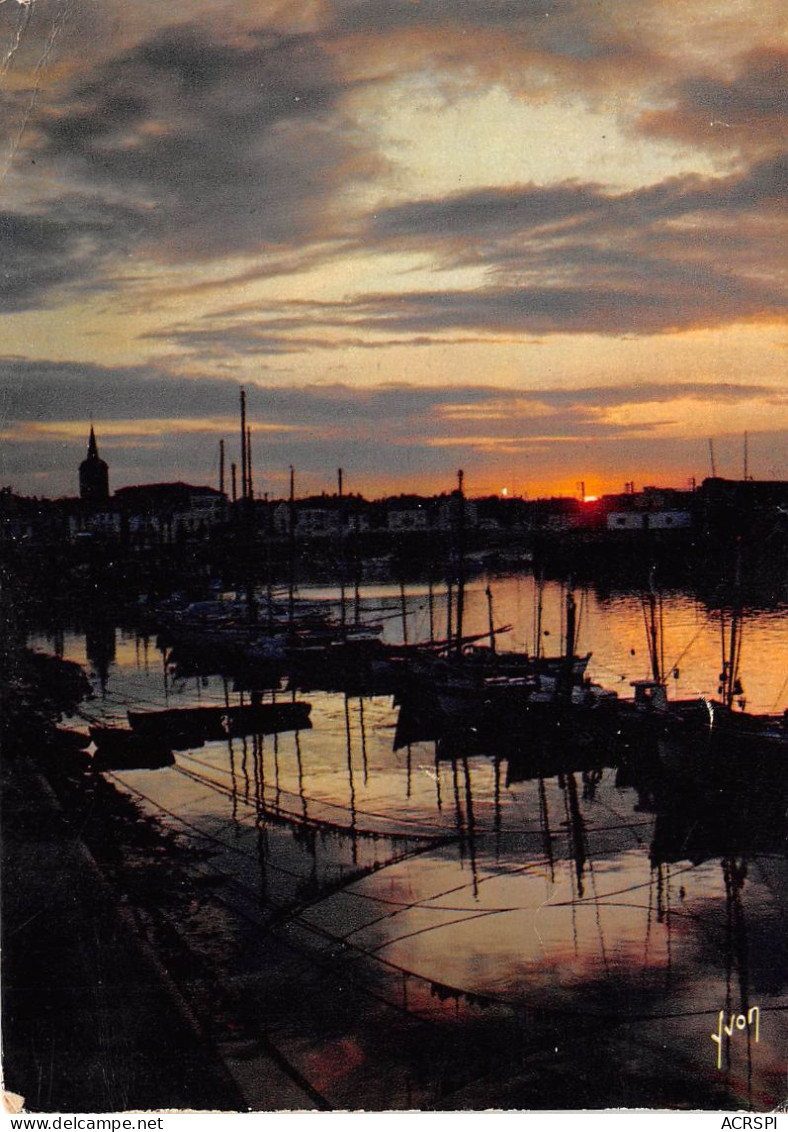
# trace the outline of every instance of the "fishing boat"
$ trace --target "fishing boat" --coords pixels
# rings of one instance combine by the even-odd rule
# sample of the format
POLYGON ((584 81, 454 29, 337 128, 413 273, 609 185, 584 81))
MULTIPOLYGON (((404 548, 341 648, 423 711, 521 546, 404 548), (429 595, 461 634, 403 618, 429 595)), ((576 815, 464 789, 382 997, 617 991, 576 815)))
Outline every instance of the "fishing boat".
POLYGON ((166 742, 174 749, 187 749, 210 741, 252 734, 269 734, 310 728, 311 704, 301 701, 285 701, 225 707, 211 706, 140 712, 129 711, 127 715, 133 734, 154 741, 166 742))
POLYGON ((171 749, 165 742, 144 737, 126 728, 102 725, 91 725, 89 729, 90 738, 96 747, 92 762, 93 768, 100 771, 143 769, 159 769, 173 765, 175 760, 171 749))
POLYGON ((585 676, 591 654, 577 655, 577 608, 570 585, 567 589, 564 649, 561 655, 552 657, 498 653, 492 643, 486 651, 481 649, 450 659, 435 682, 435 693, 443 719, 473 729, 485 742, 491 744, 517 737, 556 734, 567 736, 600 736, 612 730, 614 725, 612 713, 619 697, 585 676))
POLYGON ((731 612, 730 625, 726 626, 724 613, 720 614, 722 649, 722 660, 717 699, 702 696, 679 700, 668 697, 664 660, 664 630, 661 599, 656 593, 652 582, 643 599, 644 614, 652 673, 651 678, 633 681, 634 697, 631 701, 621 700, 619 710, 619 734, 627 741, 656 741, 659 756, 662 760, 685 759, 691 755, 728 754, 744 751, 769 755, 788 751, 788 715, 753 714, 746 711, 746 700, 740 674, 742 630, 742 610, 738 602, 731 612))

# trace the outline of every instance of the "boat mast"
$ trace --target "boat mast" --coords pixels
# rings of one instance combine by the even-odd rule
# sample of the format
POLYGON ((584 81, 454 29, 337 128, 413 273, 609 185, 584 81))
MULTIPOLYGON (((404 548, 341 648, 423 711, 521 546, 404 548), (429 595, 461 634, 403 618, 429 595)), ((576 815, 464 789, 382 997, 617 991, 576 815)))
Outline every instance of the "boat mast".
POLYGON ((662 599, 658 598, 655 591, 653 573, 650 577, 649 589, 643 600, 643 610, 652 675, 653 680, 659 684, 664 684, 664 644, 662 599))
POLYGON ((447 579, 446 614, 446 642, 447 648, 451 648, 453 629, 453 588, 450 573, 447 579))
POLYGON ((496 652, 496 646, 494 626, 492 592, 488 583, 485 591, 487 600, 488 618, 490 649, 493 654, 496 652))
POLYGON ((292 638, 294 630, 294 598, 295 576, 295 547, 296 525, 295 494, 295 468, 291 464, 290 469, 289 504, 288 512, 289 516, 288 530, 289 560, 288 603, 288 615, 289 633, 292 638))
POLYGON ((346 624, 346 613, 345 546, 344 542, 345 528, 345 515, 343 485, 343 470, 340 466, 337 470, 338 498, 338 521, 339 527, 338 538, 340 586, 340 620, 342 635, 345 636, 346 624))
POLYGON ((540 568, 539 578, 537 584, 536 607, 535 642, 535 656, 537 660, 542 656, 542 632, 543 610, 544 586, 544 570, 540 568))
POLYGON ((566 595, 565 630, 565 651, 564 655, 565 685, 564 691, 567 696, 571 696, 572 689, 574 682, 574 658, 576 642, 576 606, 571 578, 567 583, 566 595))
POLYGON ((457 541, 457 587, 456 610, 456 649, 459 655, 462 649, 464 606, 465 571, 464 554, 465 514, 465 504, 463 487, 464 481, 464 473, 461 468, 457 473, 458 479, 458 508, 457 541))
POLYGON ((408 630, 406 593, 404 580, 400 579, 400 596, 401 618, 403 644, 408 645, 409 641, 408 630))
POLYGON ((566 655, 570 660, 574 658, 576 643, 576 611, 577 609, 572 586, 571 581, 567 584, 566 609, 566 628, 565 633, 566 655))
POLYGON ((740 670, 742 639, 741 578, 741 550, 739 549, 736 562, 735 591, 735 601, 732 609, 726 656, 726 647, 724 614, 721 621, 723 656, 721 679, 723 701, 726 707, 732 708, 735 698, 744 695, 740 677, 740 670))
POLYGON ((248 476, 247 451, 246 403, 246 396, 243 386, 240 391, 240 422, 241 444, 241 499, 245 502, 247 495, 248 476))

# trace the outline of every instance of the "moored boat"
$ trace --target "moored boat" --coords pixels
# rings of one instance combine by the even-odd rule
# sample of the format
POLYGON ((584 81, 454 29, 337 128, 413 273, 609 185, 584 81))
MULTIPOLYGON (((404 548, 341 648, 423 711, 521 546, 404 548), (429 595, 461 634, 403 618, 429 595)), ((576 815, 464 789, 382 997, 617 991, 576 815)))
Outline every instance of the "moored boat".
POLYGON ((143 769, 160 769, 174 764, 174 758, 171 748, 164 742, 143 737, 126 728, 100 725, 91 725, 89 729, 90 738, 96 747, 92 762, 93 768, 100 771, 143 769))
POLYGON ((186 749, 208 741, 251 734, 266 734, 310 728, 311 704, 301 701, 284 701, 227 707, 210 706, 142 712, 128 711, 127 716, 134 735, 169 743, 175 749, 186 749))

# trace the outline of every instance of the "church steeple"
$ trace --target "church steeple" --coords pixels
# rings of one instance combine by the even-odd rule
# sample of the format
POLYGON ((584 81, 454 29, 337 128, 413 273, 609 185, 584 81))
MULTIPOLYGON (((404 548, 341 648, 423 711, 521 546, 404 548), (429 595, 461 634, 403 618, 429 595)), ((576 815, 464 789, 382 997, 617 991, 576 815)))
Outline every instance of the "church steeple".
POLYGON ((80 464, 79 471, 80 498, 85 502, 92 503, 105 503, 109 500, 108 464, 99 457, 94 428, 91 423, 86 459, 80 464))

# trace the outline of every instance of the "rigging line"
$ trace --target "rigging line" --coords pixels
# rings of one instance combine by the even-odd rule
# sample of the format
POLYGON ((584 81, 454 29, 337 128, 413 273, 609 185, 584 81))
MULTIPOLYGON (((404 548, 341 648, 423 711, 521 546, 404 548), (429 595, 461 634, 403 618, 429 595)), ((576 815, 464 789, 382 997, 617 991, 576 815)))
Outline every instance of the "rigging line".
POLYGON ((587 839, 598 832, 605 832, 611 829, 622 830, 627 829, 632 834, 637 845, 640 846, 644 843, 637 830, 653 825, 653 820, 636 822, 628 819, 610 804, 596 797, 593 804, 607 812, 610 816, 620 819, 616 825, 605 829, 593 825, 587 826, 587 839))
MULTIPOLYGON (((388 939, 372 948, 368 949, 367 954, 376 958, 382 949, 415 937, 437 931, 443 928, 459 925, 464 925, 474 920, 500 914, 497 910, 472 911, 468 909, 472 914, 465 916, 460 916, 442 923, 429 925, 395 937, 388 939)), ((341 937, 343 942, 347 942, 350 936, 341 937)))
MULTIPOLYGON (((680 916, 694 921, 697 926, 705 931, 707 939, 713 940, 725 926, 715 920, 713 913, 702 914, 685 908, 671 908, 668 913, 672 916, 680 916)), ((614 901, 616 902, 606 902, 605 907, 614 907, 647 912, 651 910, 648 905, 642 905, 634 903, 614 901)))
MULTIPOLYGON (((600 903, 605 902, 610 896, 624 895, 649 886, 652 880, 630 886, 625 888, 602 894, 598 899, 600 903)), ((565 907, 575 903, 579 905, 587 903, 594 898, 590 897, 581 897, 576 900, 570 901, 561 901, 551 902, 551 907, 565 907)), ((672 874, 673 877, 680 876, 697 868, 696 864, 691 864, 683 868, 672 874)))
MULTIPOLYGON (((589 826, 589 834, 607 832, 620 829, 624 823, 634 834, 638 827, 649 827, 654 819, 648 818, 638 822, 625 822, 619 821, 613 826, 589 826)), ((194 755, 190 749, 178 752, 178 760, 191 762, 224 775, 229 773, 226 769, 194 755)), ((377 817, 385 820, 411 824, 422 829, 426 823, 418 819, 389 815, 376 811, 357 810, 356 812, 371 817, 377 817)), ((346 813, 349 807, 325 799, 313 798, 315 804, 346 813)), ((521 837, 529 833, 518 827, 511 829, 500 831, 504 836, 521 837)), ((279 793, 295 800, 301 801, 301 794, 280 786, 279 793)), ((225 789, 224 785, 206 776, 199 776, 205 784, 215 786, 220 793, 225 789)), ((476 827, 481 837, 499 833, 492 828, 487 829, 476 827)), ((438 824, 430 824, 429 828, 437 833, 444 827, 438 824)), ((608 812, 617 817, 616 812, 603 803, 598 803, 608 812)), ((535 838, 538 831, 533 831, 535 838)), ((513 796, 515 802, 520 800, 513 796)))
MULTIPOLYGON (((478 883, 480 884, 496 880, 504 880, 522 875, 522 874, 548 866, 549 859, 545 856, 513 868, 498 869, 481 878, 478 883)), ((430 901, 435 901, 466 890, 473 887, 473 882, 469 881, 461 884, 454 885, 426 898, 430 901)))
MULTIPOLYGON (((458 994, 474 996, 497 1002, 513 1010, 522 1010, 535 1009, 545 1013, 562 1016, 595 1018, 608 1017, 594 1012, 568 1011, 555 1008, 537 1007, 530 1007, 526 1004, 513 1003, 500 997, 487 994, 481 995, 458 988, 449 988, 458 994)), ((152 800, 142 792, 125 784, 112 773, 107 776, 120 782, 123 787, 140 796, 188 828, 193 828, 196 833, 207 840, 217 843, 228 849, 236 848, 204 832, 152 800)), ((609 1016, 625 1023, 641 1020, 647 1021, 653 1018, 692 1017, 716 1014, 716 1010, 704 1010, 706 1011, 683 1012, 670 1014, 648 1015, 629 1019, 614 1015, 609 1016)), ((382 965, 408 975, 423 982, 432 984, 436 981, 378 955, 370 954, 372 960, 382 965)), ((339 944, 343 943, 342 939, 324 929, 299 919, 287 922, 296 922, 304 931, 339 944)), ((253 918, 246 912, 231 905, 227 900, 217 893, 216 898, 244 918, 259 925, 259 918, 253 918)), ((363 957, 367 950, 351 943, 343 944, 363 957)), ((294 950, 307 950, 298 948, 287 936, 283 941, 294 950)), ((763 1012, 787 1009, 786 1007, 765 1007, 763 1012)), ((403 1011, 397 1004, 388 1003, 387 999, 380 999, 396 1009, 403 1011)), ((373 997, 378 997, 373 992, 362 986, 362 990, 373 997)), ((312 951, 306 951, 313 961, 319 961, 312 951)), ((404 1011, 411 1017, 419 1018, 413 1011, 404 1011)))
MULTIPOLYGON (((391 832, 377 831, 366 831, 382 837, 405 838, 427 838, 433 839, 443 837, 440 826, 429 826, 434 833, 417 832, 424 829, 424 823, 414 819, 383 814, 375 811, 358 810, 354 812, 365 817, 378 818, 384 821, 411 825, 415 827, 413 832, 395 831, 391 832)), ((223 794, 228 791, 224 784, 186 768, 176 763, 174 770, 203 784, 210 787, 223 794)), ((350 814, 350 807, 326 800, 312 798, 313 804, 350 814)), ((191 761, 203 766, 211 765, 188 754, 179 752, 179 757, 187 761, 191 761)), ((279 793, 300 801, 298 793, 280 788, 279 793)), ((345 829, 329 819, 314 819, 343 831, 345 829)), ((291 811, 279 809, 282 815, 289 815, 291 811)), ((221 768, 212 767, 210 768, 226 774, 221 768)))
POLYGON ((706 630, 711 619, 711 615, 709 614, 688 643, 671 665, 669 670, 672 671, 677 667, 697 641, 701 634, 706 630))
MULTIPOLYGON (((108 772, 112 778, 119 782, 123 788, 128 789, 188 828, 193 829, 198 835, 219 845, 245 856, 246 850, 202 831, 199 827, 187 821, 139 790, 130 786, 114 774, 108 772)), ((500 879, 506 879, 537 870, 547 865, 546 859, 538 859, 513 869, 500 870, 481 878, 479 883, 500 879)), ((464 890, 471 886, 469 882, 465 884, 454 886, 424 899, 431 902, 464 890)), ((454 836, 448 834, 444 837, 428 837, 429 843, 425 850, 432 848, 439 843, 450 844, 455 840, 454 836)), ((419 907, 428 910, 452 910, 462 911, 466 909, 446 906, 442 909, 433 909, 431 903, 418 903, 411 905, 403 903, 404 907, 419 907)), ((398 903, 384 898, 358 893, 349 893, 359 898, 394 905, 398 903)), ((524 910, 521 906, 503 907, 491 910, 502 913, 524 910)), ((298 878, 300 874, 272 864, 271 867, 284 874, 298 878)), ((606 902, 609 896, 626 893, 642 886, 633 886, 633 888, 622 890, 618 893, 603 894, 599 899, 606 902)), ((203 785, 207 784, 202 777, 183 772, 189 777, 203 785)), ((394 839, 390 834, 379 834, 380 839, 394 839)), ((556 902, 554 906, 566 906, 571 902, 556 902)), ((218 792, 230 796, 230 791, 219 788, 218 792)), ((396 863, 405 858, 397 857, 390 863, 396 863)), ((345 833, 344 829, 339 828, 339 833, 345 833)), ((248 816, 254 818, 253 810, 248 816)), ((296 824, 303 825, 300 819, 296 824)), ((403 835, 404 840, 409 835, 403 835)), ((348 882, 355 883, 355 879, 348 882)), ((321 895, 320 900, 326 898, 321 895)), ((253 804, 249 802, 250 809, 253 804)))
POLYGON ((121 789, 135 795, 203 839, 217 845, 223 849, 247 857, 249 853, 244 848, 207 832, 194 823, 179 815, 137 788, 132 786, 114 772, 104 772, 106 776, 118 784, 121 789))
MULTIPOLYGON (((469 887, 471 882, 454 886, 426 898, 424 903, 420 902, 412 903, 404 902, 400 903, 386 898, 360 893, 351 892, 348 888, 345 894, 355 896, 360 899, 365 899, 370 901, 394 906, 409 907, 422 907, 426 910, 448 910, 465 911, 466 909, 457 907, 445 906, 441 909, 434 909, 431 903, 428 903, 465 890, 469 887)), ((479 884, 492 880, 509 878, 542 868, 546 865, 546 860, 538 859, 513 869, 499 870, 480 879, 479 884)), ((446 844, 451 844, 455 839, 454 835, 448 835, 443 839, 434 837, 429 839, 429 843, 423 850, 427 851, 442 840, 446 844)), ((394 856, 389 863, 396 863, 422 851, 418 848, 403 856, 394 856)), ((295 873, 280 866, 271 865, 271 867, 285 874, 298 878, 299 874, 295 873)), ((523 910, 518 905, 512 908, 504 907, 495 910, 503 912, 523 910)), ((317 904, 326 898, 326 894, 321 894, 318 899, 310 903, 317 904)), ((366 879, 364 876, 348 881, 348 886, 357 880, 366 879)), ((183 821, 177 815, 171 814, 176 820, 183 821)), ((193 776, 197 782, 202 781, 199 776, 193 776)), ((390 835, 384 835, 380 835, 384 840, 390 835)), ((151 799, 148 799, 154 805, 159 805, 151 799)), ((240 848, 238 852, 245 853, 240 848)), ((384 920, 387 917, 379 917, 384 920)), ((219 841, 220 845, 225 843, 219 841)), ((220 792, 225 793, 220 788, 220 792)))
MULTIPOLYGON (((472 887, 470 883, 430 896, 426 896, 414 901, 398 901, 392 898, 348 890, 345 894, 370 902, 396 908, 396 911, 380 915, 345 934, 342 938, 348 939, 357 932, 365 930, 388 919, 392 919, 403 911, 415 910, 437 912, 477 912, 473 906, 437 905, 431 902, 442 899, 446 895, 472 887)), ((516 906, 487 908, 484 913, 497 914, 505 914, 513 912, 526 912, 532 909, 530 905, 514 905, 516 906)), ((537 875, 547 878, 547 872, 537 866, 541 863, 534 862, 533 870, 537 875)), ((497 875, 489 875, 480 879, 479 884, 492 879, 497 879, 497 875)), ((522 870, 517 870, 513 875, 522 870)))
MULTIPOLYGON (((433 848, 429 845, 420 847, 394 855, 386 862, 373 864, 368 870, 359 870, 353 875, 340 877, 333 888, 324 890, 319 897, 302 906, 290 904, 282 904, 274 907, 277 913, 288 912, 288 919, 283 922, 295 922, 298 915, 310 907, 343 891, 344 886, 354 884, 365 879, 374 872, 379 872, 388 867, 402 863, 407 859, 433 848)), ((143 799, 169 817, 178 822, 198 836, 225 849, 248 857, 248 851, 236 845, 224 841, 220 838, 206 832, 193 823, 189 822, 139 790, 130 786, 111 772, 107 774, 123 788, 143 799)), ((232 875, 224 878, 237 890, 243 893, 249 898, 256 898, 257 890, 232 875)), ((301 874, 269 861, 268 868, 285 876, 298 880, 304 879, 301 874)), ((269 924, 277 917, 269 917, 269 924)))
POLYGON ((781 700, 784 694, 788 688, 788 675, 786 675, 786 678, 778 693, 771 710, 773 711, 777 709, 777 705, 781 700))
MULTIPOLYGON (((436 1026, 435 1022, 411 1009, 387 998, 380 992, 375 990, 351 971, 347 971, 344 976, 352 982, 360 993, 405 1016, 411 1022, 424 1026, 436 1026)), ((277 938, 280 944, 301 957, 309 960, 314 966, 335 974, 335 964, 330 956, 328 960, 322 952, 316 951, 304 944, 300 944, 288 936, 278 934, 277 938)), ((233 907, 221 894, 215 893, 216 900, 229 908, 232 913, 238 915, 249 923, 259 928, 265 925, 258 916, 253 916, 246 910, 233 907)), ((411 972, 403 971, 404 976, 415 978, 423 983, 431 980, 411 972)))
MULTIPOLYGON (((383 966, 432 985, 442 985, 451 994, 477 1000, 481 999, 502 1005, 514 1011, 527 1011, 561 1017, 609 1020, 617 1024, 674 1018, 701 1017, 718 1013, 717 1008, 703 1010, 637 1015, 624 1017, 617 1011, 612 1012, 584 1011, 575 1009, 569 1010, 554 1006, 534 1005, 510 1000, 488 992, 479 992, 445 984, 429 976, 420 974, 394 961, 383 957, 373 951, 358 944, 347 943, 326 928, 299 920, 298 925, 302 930, 341 945, 355 953, 353 959, 368 958, 383 966)), ((788 1010, 788 1005, 765 1007, 763 1012, 788 1010)), ((335 955, 335 961, 339 962, 339 957, 335 955)))
MULTIPOLYGON (((444 829, 441 825, 421 822, 417 819, 389 815, 376 811, 357 810, 356 813, 368 817, 379 818, 383 821, 412 824, 415 828, 413 833, 397 831, 393 832, 378 831, 378 835, 384 838, 428 838, 434 841, 443 835, 444 829)), ((619 820, 615 824, 604 826, 591 825, 587 829, 587 835, 593 835, 620 830, 624 825, 637 837, 637 828, 651 828, 654 817, 648 816, 639 822, 623 822, 619 820)), ((501 831, 476 827, 476 832, 481 838, 500 835, 520 838, 524 836, 539 837, 539 830, 525 831, 519 827, 501 831)), ((223 794, 228 789, 221 783, 177 765, 173 768, 223 794)), ((314 804, 345 813, 350 813, 349 807, 324 799, 312 798, 314 804)), ((179 757, 224 773, 228 773, 189 754, 179 752, 179 757)), ((279 793, 300 801, 300 795, 280 787, 279 793)), ((346 828, 326 819, 321 819, 333 827, 345 832, 346 828)), ((604 806, 606 810, 614 816, 618 816, 610 807, 604 806)), ((292 813, 288 810, 279 810, 284 817, 292 813)), ((451 841, 454 836, 446 833, 446 837, 451 841)))
MULTIPOLYGON (((181 768, 176 764, 175 770, 181 769, 183 773, 197 781, 214 789, 219 793, 224 795, 227 791, 227 787, 222 783, 196 772, 190 772, 185 768, 181 768)), ((179 760, 188 761, 221 774, 228 775, 229 771, 205 760, 200 759, 189 752, 178 752, 179 760)), ((348 807, 322 799, 312 799, 313 803, 343 812, 348 812, 348 807)), ((391 821, 411 821, 416 825, 416 820, 381 815, 364 811, 356 811, 367 816, 378 816, 391 821)), ((298 801, 302 801, 301 794, 280 787, 278 793, 298 801)), ((434 826, 430 827, 438 831, 442 827, 434 826)), ((411 836, 408 834, 401 834, 401 836, 411 836)), ((290 811, 282 811, 283 814, 290 811)), ((386 833, 380 836, 388 836, 386 833)), ((415 832, 413 836, 418 836, 415 832)))
MULTIPOLYGON (((179 758, 190 761, 219 773, 228 773, 221 768, 198 758, 189 752, 179 752, 179 758)), ((415 826, 420 824, 417 819, 401 817, 394 818, 376 811, 357 811, 365 816, 378 817, 385 820, 411 823, 415 826)), ((224 785, 201 775, 191 775, 184 768, 182 772, 203 784, 212 787, 221 793, 226 793, 227 789, 224 785)), ((590 826, 588 834, 607 832, 621 828, 621 821, 612 826, 590 826)), ((637 827, 645 827, 652 824, 650 818, 639 822, 629 822, 625 823, 632 833, 636 835, 637 827)), ((101 724, 104 717, 96 717, 79 710, 76 714, 90 722, 101 724)), ((318 800, 318 804, 333 809, 344 811, 348 808, 327 800, 318 800)), ((523 831, 519 829, 503 830, 504 835, 521 836, 523 831)), ((300 797, 293 792, 281 788, 280 792, 292 798, 300 797)), ((479 833, 484 836, 493 831, 481 829, 479 833)), ((614 813, 609 806, 602 803, 608 812, 614 813)), ((441 826, 433 826, 437 834, 441 826)), ((420 835, 433 837, 433 833, 420 835)), ((175 770, 182 769, 176 765, 175 770)), ((403 837, 409 834, 398 834, 403 837)), ((382 837, 390 834, 381 834, 382 837)))
MULTIPOLYGON (((609 1017, 595 1012, 565 1011, 556 1008, 530 1007, 526 1004, 513 1003, 505 999, 487 994, 482 995, 453 987, 449 989, 459 994, 496 1001, 511 1009, 535 1009, 545 1013, 562 1016, 596 1018, 609 1017)), ((628 1018, 622 1018, 616 1014, 608 1016, 625 1023, 655 1019, 694 1017, 715 1014, 717 1009, 635 1016, 628 1018)), ((436 981, 375 954, 368 955, 373 961, 422 981, 432 984, 436 981)), ((343 940, 327 930, 297 919, 296 923, 305 931, 336 943, 342 944, 343 940)), ((190 823, 186 821, 152 800, 142 792, 128 786, 113 774, 109 774, 109 777, 119 781, 123 787, 144 798, 185 826, 190 827, 190 823)), ((245 912, 230 905, 220 894, 216 894, 217 899, 251 922, 259 924, 259 919, 253 919, 245 912)), ((226 848, 234 848, 192 826, 201 837, 216 842, 226 848)), ((344 944, 362 956, 367 954, 367 950, 353 944, 344 944)), ((783 1006, 764 1007, 764 1012, 781 1011, 788 1008, 783 1006)), ((292 947, 297 948, 289 939, 285 938, 285 942, 292 947)), ((419 1017, 412 1012, 406 1011, 410 1016, 419 1017)), ((315 956, 310 951, 309 953, 314 962, 315 956)), ((388 1004, 401 1010, 396 1004, 388 1004)))
MULTIPOLYGON (((349 891, 349 886, 365 881, 371 876, 386 869, 408 862, 432 850, 433 846, 428 844, 419 846, 396 853, 383 862, 374 862, 370 865, 357 870, 352 876, 341 875, 321 892, 307 900, 293 901, 288 905, 281 905, 278 913, 267 920, 268 927, 282 927, 288 924, 301 924, 304 914, 335 896, 351 895, 374 900, 375 898, 349 891)), ((343 941, 344 937, 337 936, 338 941, 343 941)))
MULTIPOLYGON (((530 1007, 514 1003, 499 996, 486 993, 482 994, 462 988, 447 985, 429 976, 424 975, 393 961, 372 952, 358 944, 346 943, 328 929, 299 920, 296 925, 306 932, 344 947, 355 954, 345 957, 354 959, 367 958, 382 966, 427 984, 445 986, 446 990, 457 996, 482 998, 490 1002, 494 1002, 514 1010, 537 1010, 548 1013, 571 1017, 576 1016, 576 1012, 562 1011, 556 1008, 530 1007)), ((339 956, 334 956, 335 963, 339 962, 339 956)))
MULTIPOLYGON (((323 829, 350 836, 356 835, 367 838, 391 840, 427 840, 435 844, 452 842, 454 835, 435 836, 431 834, 367 829, 351 829, 328 819, 312 817, 305 820, 303 816, 291 811, 270 807, 263 804, 258 807, 258 814, 303 828, 323 829)), ((173 769, 184 776, 225 796, 230 796, 230 790, 225 786, 176 764, 173 769)), ((385 820, 394 821, 398 819, 390 818, 385 820)))

